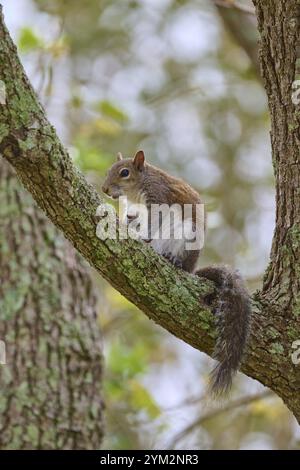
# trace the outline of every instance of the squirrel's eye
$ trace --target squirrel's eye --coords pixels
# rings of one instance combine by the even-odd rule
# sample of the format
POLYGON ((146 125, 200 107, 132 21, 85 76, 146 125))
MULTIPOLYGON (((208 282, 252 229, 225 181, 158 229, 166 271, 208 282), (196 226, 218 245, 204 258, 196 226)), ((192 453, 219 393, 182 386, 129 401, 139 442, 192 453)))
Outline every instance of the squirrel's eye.
POLYGON ((121 169, 120 176, 123 177, 128 177, 129 175, 129 170, 127 169, 123 169, 122 171, 121 169))

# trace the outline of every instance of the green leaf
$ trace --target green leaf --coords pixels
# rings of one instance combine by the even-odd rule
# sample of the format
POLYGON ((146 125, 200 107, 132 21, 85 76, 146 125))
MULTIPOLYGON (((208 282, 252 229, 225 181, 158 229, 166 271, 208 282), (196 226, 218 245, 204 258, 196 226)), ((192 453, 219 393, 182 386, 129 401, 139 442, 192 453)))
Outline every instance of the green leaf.
POLYGON ((102 113, 104 115, 111 118, 116 121, 123 123, 128 122, 129 119, 126 113, 114 104, 109 101, 105 100, 103 100, 97 104, 96 109, 102 113))
POLYGON ((146 411, 150 418, 154 419, 160 416, 161 412, 160 408, 156 403, 147 389, 138 382, 132 379, 129 384, 131 391, 130 401, 134 408, 139 410, 142 409, 146 411))
POLYGON ((108 168, 110 167, 114 160, 114 156, 110 154, 103 152, 102 150, 91 145, 88 138, 86 138, 81 136, 76 139, 74 147, 70 148, 71 158, 75 161, 76 165, 80 167, 84 171, 93 171, 97 172, 101 175, 105 174, 108 168))
POLYGON ((145 372, 146 366, 146 360, 142 344, 136 344, 133 348, 129 348, 125 344, 115 342, 112 346, 109 353, 108 360, 109 366, 111 371, 115 374, 127 379, 135 377, 138 374, 145 372))
POLYGON ((43 47, 44 45, 43 40, 37 36, 35 32, 29 27, 23 27, 20 31, 18 42, 19 49, 23 52, 29 52, 43 47))

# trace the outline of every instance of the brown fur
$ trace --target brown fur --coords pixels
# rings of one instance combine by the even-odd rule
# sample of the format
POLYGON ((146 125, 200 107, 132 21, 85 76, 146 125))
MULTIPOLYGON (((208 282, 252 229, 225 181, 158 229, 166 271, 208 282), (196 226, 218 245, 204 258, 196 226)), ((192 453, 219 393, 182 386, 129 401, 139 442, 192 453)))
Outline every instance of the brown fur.
POLYGON ((112 197, 114 193, 121 193, 117 195, 127 195, 129 199, 134 202, 138 202, 141 194, 145 195, 147 204, 166 204, 171 205, 176 203, 181 205, 188 204, 194 204, 201 203, 199 194, 189 185, 181 179, 172 176, 160 169, 144 161, 142 167, 138 168, 135 159, 128 158, 117 161, 109 170, 102 188, 105 193, 112 197), (120 176, 121 169, 128 169, 130 172, 130 177, 125 179, 120 176))
MULTIPOLYGON (((194 274, 215 282, 217 293, 217 299, 215 313, 218 336, 215 347, 214 356, 219 362, 211 376, 211 392, 216 396, 227 393, 230 388, 233 376, 239 366, 247 343, 251 313, 250 299, 241 277, 237 272, 226 266, 214 266, 201 269, 194 274)), ((166 204, 170 206, 174 204, 184 205, 185 204, 193 204, 193 220, 195 224, 195 205, 201 203, 200 196, 194 189, 181 179, 171 176, 162 170, 145 162, 144 153, 140 150, 134 158, 123 159, 119 153, 118 160, 110 169, 102 188, 105 193, 117 199, 120 195, 126 195, 131 202, 137 203, 144 202, 149 210, 151 204, 166 204), (123 169, 128 169, 130 173, 127 178, 122 178, 119 172, 123 169)), ((179 256, 171 252, 160 253, 176 266, 193 273, 199 257, 200 250, 189 251, 183 250, 179 256)))

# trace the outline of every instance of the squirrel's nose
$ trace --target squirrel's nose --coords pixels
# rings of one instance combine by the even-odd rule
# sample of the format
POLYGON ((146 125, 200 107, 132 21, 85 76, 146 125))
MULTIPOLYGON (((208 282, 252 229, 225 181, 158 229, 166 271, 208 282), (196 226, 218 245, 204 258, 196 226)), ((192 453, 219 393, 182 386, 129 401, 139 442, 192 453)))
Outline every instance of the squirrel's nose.
POLYGON ((102 190, 106 195, 108 192, 108 186, 104 184, 103 183, 102 190))

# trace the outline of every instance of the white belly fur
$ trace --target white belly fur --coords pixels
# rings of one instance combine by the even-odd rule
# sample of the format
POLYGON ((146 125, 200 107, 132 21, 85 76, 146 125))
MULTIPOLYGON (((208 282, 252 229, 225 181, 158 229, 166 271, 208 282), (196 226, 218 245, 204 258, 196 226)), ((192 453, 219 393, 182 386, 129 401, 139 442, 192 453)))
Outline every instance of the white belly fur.
MULTIPOLYGON (((181 216, 176 219, 176 217, 170 227, 170 219, 167 217, 162 220, 162 226, 155 235, 151 234, 152 241, 151 239, 150 245, 158 254, 163 255, 171 254, 174 257, 182 259, 186 250, 186 244, 191 241, 195 240, 195 233, 193 230, 193 223, 191 218, 187 218, 182 221, 181 216), (179 234, 179 236, 175 236, 170 237, 170 229, 172 233, 179 234)), ((139 213, 139 209, 146 208, 145 204, 138 205, 127 200, 127 204, 123 205, 123 209, 122 220, 126 219, 128 215, 134 215, 139 213)))
MULTIPOLYGON (((174 228, 174 232, 181 230, 181 223, 182 225, 182 235, 180 239, 170 238, 164 237, 164 228, 162 223, 162 237, 157 236, 151 241, 150 245, 157 253, 161 255, 165 255, 171 253, 172 256, 177 258, 182 259, 183 255, 186 250, 186 240, 191 240, 196 236, 193 232, 193 225, 191 219, 187 219, 179 222, 180 226, 174 228)), ((168 228, 167 226, 165 234, 168 234, 168 228)))

